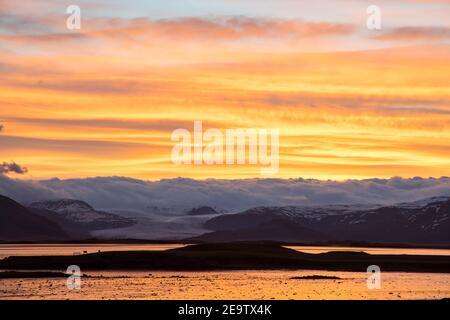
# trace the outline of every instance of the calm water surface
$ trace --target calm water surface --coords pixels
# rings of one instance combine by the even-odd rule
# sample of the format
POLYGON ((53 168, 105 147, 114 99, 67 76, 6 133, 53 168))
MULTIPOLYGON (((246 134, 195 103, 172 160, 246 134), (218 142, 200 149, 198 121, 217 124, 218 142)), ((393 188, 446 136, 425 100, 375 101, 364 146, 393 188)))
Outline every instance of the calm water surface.
MULTIPOLYGON (((25 245, 11 244, 0 244, 0 259, 10 256, 23 256, 46 255, 70 255, 88 253, 94 253, 100 251, 142 251, 149 250, 153 251, 165 250, 183 247, 183 244, 81 244, 30 244, 25 245)), ((431 255, 450 255, 450 249, 434 249, 392 248, 377 248, 355 247, 348 247, 330 246, 326 247, 312 246, 291 246, 290 248, 299 251, 315 254, 332 251, 363 251, 372 254, 408 254, 431 255)))
POLYGON ((32 256, 69 255, 74 255, 86 253, 94 253, 100 251, 149 251, 147 250, 154 251, 167 250, 185 246, 181 244, 80 244, 30 244, 25 245, 13 244, 0 244, 0 259, 10 256, 32 256))

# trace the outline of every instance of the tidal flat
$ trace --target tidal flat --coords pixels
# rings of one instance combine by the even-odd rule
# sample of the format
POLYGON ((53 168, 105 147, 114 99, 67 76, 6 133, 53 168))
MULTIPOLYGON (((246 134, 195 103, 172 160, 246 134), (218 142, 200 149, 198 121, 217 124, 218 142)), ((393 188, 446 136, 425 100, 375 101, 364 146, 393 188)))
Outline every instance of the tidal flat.
POLYGON ((158 300, 173 299, 177 300, 218 299, 246 300, 261 299, 305 300, 340 299, 348 300, 361 299, 384 299, 395 300, 418 299, 441 299, 450 297, 450 274, 388 272, 382 273, 380 290, 371 290, 367 288, 367 274, 363 272, 293 271, 232 271, 210 272, 147 272, 133 271, 89 272, 89 277, 81 278, 81 288, 77 290, 68 290, 65 279, 60 278, 20 279, 0 279, 0 299, 56 299, 61 300, 98 299, 102 300, 127 299, 143 299, 158 300), (315 280, 289 279, 296 277, 305 277, 317 274, 324 277, 337 277, 341 279, 319 279, 315 280))

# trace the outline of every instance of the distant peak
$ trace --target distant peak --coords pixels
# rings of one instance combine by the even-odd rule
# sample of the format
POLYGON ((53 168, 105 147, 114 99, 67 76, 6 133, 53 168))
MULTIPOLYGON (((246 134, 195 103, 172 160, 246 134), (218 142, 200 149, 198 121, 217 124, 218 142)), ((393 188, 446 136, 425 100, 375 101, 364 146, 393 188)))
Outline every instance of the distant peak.
POLYGON ((187 211, 187 214, 190 215, 211 215, 218 214, 219 212, 213 208, 208 206, 203 206, 199 207, 193 208, 187 211))
POLYGON ((49 200, 41 202, 37 202, 30 204, 30 207, 49 210, 58 212, 65 211, 92 211, 95 209, 87 203, 83 201, 74 199, 59 199, 55 200, 49 200))

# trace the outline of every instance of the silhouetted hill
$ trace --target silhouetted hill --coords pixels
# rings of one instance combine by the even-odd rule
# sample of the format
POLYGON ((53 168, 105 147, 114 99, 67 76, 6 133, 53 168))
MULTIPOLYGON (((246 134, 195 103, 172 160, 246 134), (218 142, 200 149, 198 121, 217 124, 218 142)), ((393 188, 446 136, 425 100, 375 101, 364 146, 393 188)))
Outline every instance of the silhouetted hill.
POLYGON ((187 212, 188 215, 198 216, 199 215, 214 215, 219 213, 214 209, 208 206, 203 206, 201 207, 191 209, 188 211, 187 212))
POLYGON ((77 240, 82 240, 91 239, 92 237, 89 232, 89 229, 85 225, 79 224, 69 220, 64 216, 48 210, 32 208, 28 208, 31 212, 35 214, 43 217, 59 225, 68 235, 70 239, 77 240))
POLYGON ((29 257, 25 256, 11 257, 0 260, 0 269, 45 270, 64 270, 69 265, 76 264, 83 270, 187 270, 196 271, 219 270, 264 270, 287 269, 296 270, 300 269, 319 270, 351 271, 366 272, 368 265, 378 265, 384 271, 436 272, 445 273, 450 273, 450 256, 387 255, 371 255, 366 253, 348 252, 313 254, 299 252, 271 243, 223 243, 221 244, 208 244, 196 245, 164 251, 139 251, 117 252, 105 252, 74 256, 59 256, 29 257))
POLYGON ((67 240, 69 237, 67 233, 56 223, 46 218, 32 212, 28 209, 11 199, 0 195, 0 240, 7 241, 31 241, 54 240, 67 240))

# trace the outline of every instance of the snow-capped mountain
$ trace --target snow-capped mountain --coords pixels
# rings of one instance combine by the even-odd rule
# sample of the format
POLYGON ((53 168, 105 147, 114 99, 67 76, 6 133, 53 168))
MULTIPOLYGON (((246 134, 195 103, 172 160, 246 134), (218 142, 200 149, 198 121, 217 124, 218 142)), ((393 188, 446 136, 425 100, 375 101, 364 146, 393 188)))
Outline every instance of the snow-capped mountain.
POLYGON ((418 201, 387 206, 362 204, 358 205, 296 206, 274 207, 257 207, 235 214, 225 214, 212 207, 204 206, 183 210, 175 215, 172 209, 146 208, 142 211, 124 210, 111 210, 107 212, 96 210, 86 202, 69 199, 56 200, 34 203, 29 206, 32 211, 62 225, 74 238, 87 237, 83 232, 88 232, 89 237, 108 239, 134 238, 139 239, 184 239, 210 241, 265 240, 295 242, 359 241, 389 243, 434 244, 450 244, 450 197, 435 197, 418 201))
MULTIPOLYGON (((200 235, 208 231, 202 227, 206 221, 221 214, 214 209, 206 206, 196 208, 186 209, 162 208, 153 206, 147 207, 140 211, 136 210, 117 209, 106 212, 95 209, 87 203, 83 201, 71 199, 60 199, 33 203, 28 206, 38 214, 52 219, 78 235, 82 231, 89 231, 88 236, 99 239, 146 239, 150 240, 183 239, 194 236, 200 235)), ((80 236, 86 238, 85 233, 80 236)))
POLYGON ((57 223, 44 217, 34 214, 32 211, 18 203, 12 199, 0 195, 0 241, 37 241, 60 240, 66 240, 70 239, 69 234, 57 223))
MULTIPOLYGON (((286 221, 297 226, 318 232, 330 240, 340 240, 378 242, 429 243, 450 244, 450 197, 436 197, 410 203, 403 203, 391 206, 368 206, 362 205, 350 206, 300 207, 260 207, 248 210, 238 214, 219 216, 206 222, 205 227, 214 232, 197 238, 199 240, 214 240, 215 236, 222 241, 229 240, 280 240, 268 232, 267 225, 274 223, 281 227, 280 221, 286 221), (251 234, 251 239, 247 236, 251 234)), ((292 236, 289 241, 307 241, 300 231, 296 239, 292 236)), ((282 230, 277 229, 275 234, 282 234, 282 230)), ((317 241, 317 237, 310 241, 317 241)))
POLYGON ((174 213, 172 209, 163 210, 160 208, 148 208, 144 211, 118 210, 111 211, 114 213, 124 217, 130 218, 136 223, 128 227, 95 231, 91 234, 96 238, 109 239, 122 239, 126 238, 156 240, 171 240, 184 239, 200 235, 209 231, 203 227, 206 221, 213 218, 222 215, 213 209, 208 207, 198 207, 200 208, 186 209, 181 212, 174 213))
POLYGON ((52 200, 48 201, 31 203, 29 207, 36 210, 44 210, 56 214, 63 217, 67 220, 84 226, 90 230, 121 228, 129 226, 134 223, 132 219, 115 214, 96 210, 87 203, 79 200, 67 199, 60 199, 58 200, 52 200))
POLYGON ((91 222, 104 216, 98 212, 88 204, 82 201, 77 200, 65 199, 57 200, 41 202, 34 203, 30 204, 30 207, 38 209, 44 209, 62 214, 72 221, 76 222, 87 223, 91 222))

